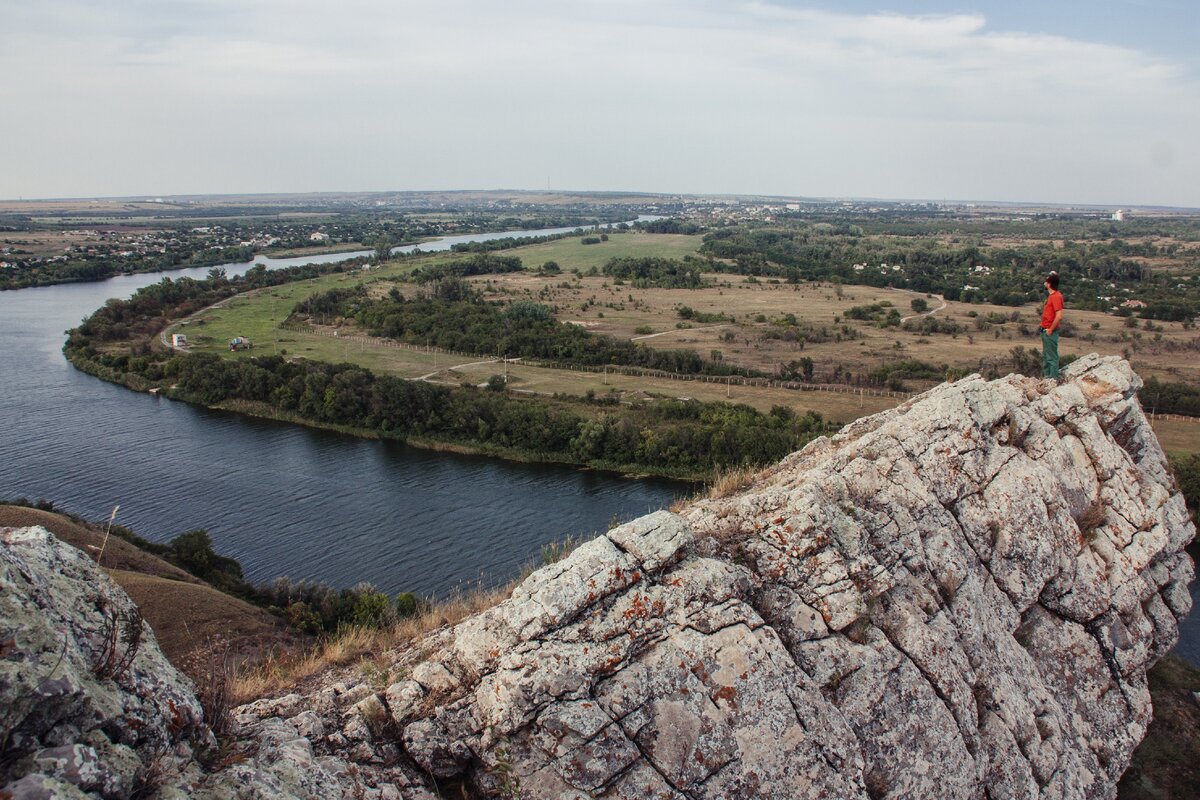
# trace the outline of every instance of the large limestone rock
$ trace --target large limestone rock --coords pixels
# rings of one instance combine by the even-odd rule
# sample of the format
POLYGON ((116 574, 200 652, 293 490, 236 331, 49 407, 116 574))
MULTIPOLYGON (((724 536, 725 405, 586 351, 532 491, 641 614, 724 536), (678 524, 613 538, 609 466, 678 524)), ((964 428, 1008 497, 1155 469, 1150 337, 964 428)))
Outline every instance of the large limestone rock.
POLYGON ((662 511, 615 529, 527 579, 507 602, 462 623, 435 643, 432 655, 382 695, 410 758, 439 779, 462 778, 488 796, 565 797, 1109 798, 1152 716, 1145 671, 1177 641, 1177 621, 1188 613, 1192 562, 1182 549, 1195 533, 1160 448, 1133 394, 1141 383, 1123 360, 1089 357, 1072 365, 1063 384, 1014 376, 989 383, 976 376, 931 391, 890 412, 866 418, 786 459, 737 496, 694 503, 678 516, 662 511))
POLYGON ((386 672, 349 670, 307 691, 259 701, 236 710, 237 731, 208 769, 190 760, 183 740, 205 741, 194 699, 145 633, 139 656, 119 678, 96 678, 95 657, 103 604, 125 603, 86 558, 65 555, 36 530, 0 532, 0 716, 23 755, 1 761, 0 786, 15 797, 126 796, 149 757, 169 746, 174 768, 141 793, 164 798, 378 798, 428 800, 436 796, 551 798, 1110 798, 1152 714, 1145 672, 1177 639, 1177 621, 1189 612, 1193 564, 1182 549, 1195 533, 1160 448, 1134 396, 1140 382, 1124 361, 1092 356, 1071 365, 1062 384, 1013 376, 988 383, 976 376, 934 390, 795 453, 734 496, 694 502, 677 514, 658 512, 614 529, 526 579, 506 601, 395 655, 386 672))
POLYGON ((162 656, 152 633, 127 595, 80 551, 62 543, 43 528, 0 529, 0 786, 14 798, 69 797, 86 793, 107 798, 124 797, 191 763, 191 743, 205 744, 211 741, 191 684, 162 656))

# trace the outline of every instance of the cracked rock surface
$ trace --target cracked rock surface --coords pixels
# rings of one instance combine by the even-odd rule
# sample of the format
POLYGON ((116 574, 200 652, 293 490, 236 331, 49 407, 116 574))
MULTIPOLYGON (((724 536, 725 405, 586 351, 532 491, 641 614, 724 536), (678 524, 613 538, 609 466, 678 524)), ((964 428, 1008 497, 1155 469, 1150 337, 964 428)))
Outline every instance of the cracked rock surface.
POLYGON ((384 696, 409 757, 432 776, 463 778, 482 795, 500 796, 518 786, 522 797, 1110 798, 1152 715, 1145 671, 1177 642, 1177 621, 1188 613, 1193 564, 1182 548, 1195 535, 1182 498, 1134 394, 1141 382, 1122 359, 1092 357, 1073 363, 1062 384, 1013 376, 990 383, 976 376, 942 386, 790 456, 735 496, 696 502, 677 515, 662 511, 621 526, 530 577, 508 600, 444 633, 430 658, 384 696))
POLYGON ((176 772, 191 762, 191 745, 211 741, 190 681, 166 660, 130 598, 80 551, 64 544, 43 528, 0 529, 0 797, 19 799, 85 796, 124 797, 141 790, 151 774, 176 772))
MULTIPOLYGON (((392 656, 383 683, 352 673, 330 678, 311 691, 258 701, 236 710, 236 757, 211 773, 186 764, 157 791, 159 797, 242 798, 432 798, 437 796, 551 798, 1055 798, 1111 798, 1152 713, 1145 671, 1178 640, 1177 622, 1189 612, 1193 564, 1183 549, 1195 532, 1163 454, 1134 395, 1141 382, 1121 359, 1088 356, 1069 366, 1062 384, 1013 376, 989 383, 976 376, 943 386, 808 445, 730 496, 693 502, 676 515, 662 510, 615 528, 525 579, 507 600, 392 656)), ((44 738, 13 793, 15 797, 116 795, 92 777, 115 756, 80 739, 73 729, 44 738)))

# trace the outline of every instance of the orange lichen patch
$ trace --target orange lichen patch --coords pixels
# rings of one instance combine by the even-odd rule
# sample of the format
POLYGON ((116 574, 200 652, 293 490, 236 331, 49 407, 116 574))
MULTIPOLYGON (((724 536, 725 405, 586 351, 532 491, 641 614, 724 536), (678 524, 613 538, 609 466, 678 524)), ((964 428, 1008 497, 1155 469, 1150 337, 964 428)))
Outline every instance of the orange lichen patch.
POLYGON ((733 687, 729 686, 724 686, 719 689, 710 696, 714 701, 721 700, 736 707, 737 703, 734 699, 737 693, 733 687))

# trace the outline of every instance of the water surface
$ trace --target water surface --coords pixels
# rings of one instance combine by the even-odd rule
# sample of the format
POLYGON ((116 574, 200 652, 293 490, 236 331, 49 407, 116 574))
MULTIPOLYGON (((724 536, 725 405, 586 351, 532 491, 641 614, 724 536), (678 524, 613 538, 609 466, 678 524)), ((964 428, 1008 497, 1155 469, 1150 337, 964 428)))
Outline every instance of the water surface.
MULTIPOLYGON (((103 519, 119 503, 118 521, 157 542, 198 527, 208 530, 219 552, 239 559, 249 580, 264 581, 280 575, 326 581, 341 588, 367 580, 385 591, 443 595, 463 583, 497 584, 517 574, 523 564, 536 560, 544 543, 604 530, 612 519, 628 519, 664 506, 690 487, 668 480, 633 480, 560 466, 518 464, 497 459, 441 453, 212 411, 132 392, 76 371, 62 357, 63 333, 112 297, 123 297, 164 277, 204 277, 208 268, 117 277, 104 282, 29 288, 0 294, 0 498, 46 498, 89 519, 103 519)), ((346 253, 295 259, 255 259, 269 267, 346 259, 346 253)), ((446 249, 455 242, 536 232, 515 232, 448 238, 420 245, 423 250, 446 249)), ((226 265, 231 274, 244 272, 250 264, 226 265)))

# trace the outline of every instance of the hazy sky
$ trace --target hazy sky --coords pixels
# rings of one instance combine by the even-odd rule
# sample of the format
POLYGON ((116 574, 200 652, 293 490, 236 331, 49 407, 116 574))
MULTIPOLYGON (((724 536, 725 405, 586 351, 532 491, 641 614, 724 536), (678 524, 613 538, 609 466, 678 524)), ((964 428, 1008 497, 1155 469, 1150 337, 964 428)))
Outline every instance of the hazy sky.
POLYGON ((0 198, 208 193, 481 188, 611 190, 1200 206, 1200 13, 1193 0, 1133 2, 999 0, 881 0, 734 2, 667 0, 339 0, 0 0, 0 198))

